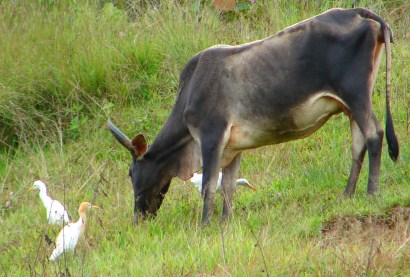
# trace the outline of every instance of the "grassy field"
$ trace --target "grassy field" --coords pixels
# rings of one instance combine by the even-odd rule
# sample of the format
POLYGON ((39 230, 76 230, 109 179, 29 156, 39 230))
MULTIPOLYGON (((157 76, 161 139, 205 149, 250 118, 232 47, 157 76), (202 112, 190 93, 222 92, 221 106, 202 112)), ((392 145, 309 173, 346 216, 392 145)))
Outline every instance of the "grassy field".
MULTIPOLYGON (((199 7, 188 1, 170 1, 159 6, 141 6, 135 11, 125 12, 125 1, 119 1, 118 8, 99 1, 0 1, 1 50, 0 62, 0 271, 3 276, 51 275, 92 276, 319 276, 361 275, 372 276, 410 276, 410 181, 409 118, 410 50, 409 46, 410 6, 406 1, 361 0, 358 4, 379 13, 393 29, 395 42, 392 46, 392 79, 391 106, 397 134, 401 145, 401 157, 396 165, 389 159, 385 142, 382 160, 380 190, 376 197, 366 196, 367 158, 363 168, 355 198, 347 199, 341 196, 349 174, 351 144, 348 119, 343 115, 337 115, 315 134, 306 139, 244 152, 240 174, 258 188, 256 192, 239 187, 235 196, 233 217, 226 226, 218 224, 223 201, 217 196, 216 212, 210 227, 201 228, 202 199, 190 183, 175 178, 156 218, 134 226, 131 221, 133 213, 133 191, 128 175, 130 156, 114 139, 105 125, 108 116, 129 136, 143 132, 151 143, 170 112, 176 95, 179 73, 185 64, 195 53, 215 44, 238 44, 268 36, 288 26, 333 7, 351 7, 351 1, 256 1, 241 11, 222 13, 210 7, 208 1, 202 1, 199 7), (47 225, 44 208, 36 192, 27 191, 38 178, 45 181, 52 197, 64 203, 75 220, 79 203, 89 200, 103 208, 88 215, 87 227, 75 254, 69 253, 54 263, 47 261, 53 249, 44 237, 55 239, 60 228, 47 225)), ((384 66, 381 66, 375 88, 373 102, 378 119, 384 123, 385 104, 384 89, 384 66)))

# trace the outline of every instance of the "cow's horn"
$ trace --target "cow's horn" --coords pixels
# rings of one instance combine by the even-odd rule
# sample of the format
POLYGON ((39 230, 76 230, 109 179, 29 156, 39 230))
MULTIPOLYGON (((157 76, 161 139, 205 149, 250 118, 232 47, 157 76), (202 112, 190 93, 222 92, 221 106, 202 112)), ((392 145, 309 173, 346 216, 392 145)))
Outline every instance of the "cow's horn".
POLYGON ((133 146, 132 148, 131 140, 124 134, 108 119, 108 127, 116 139, 126 148, 130 151, 133 151, 133 146))

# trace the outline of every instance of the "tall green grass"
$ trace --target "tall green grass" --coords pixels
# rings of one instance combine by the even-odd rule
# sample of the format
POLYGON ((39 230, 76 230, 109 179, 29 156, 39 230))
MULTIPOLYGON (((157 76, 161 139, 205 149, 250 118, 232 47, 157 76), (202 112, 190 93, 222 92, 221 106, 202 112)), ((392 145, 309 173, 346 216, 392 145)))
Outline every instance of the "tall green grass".
MULTIPOLYGON (((140 276, 167 275, 265 275, 266 271, 274 276, 293 275, 341 275, 359 273, 365 274, 372 239, 376 240, 374 251, 382 243, 380 261, 371 264, 369 272, 391 275, 405 273, 410 248, 406 246, 394 255, 407 238, 406 223, 399 230, 380 227, 386 233, 382 235, 375 231, 366 236, 353 236, 346 230, 344 235, 324 236, 321 231, 325 222, 348 216, 359 219, 368 215, 384 216, 392 207, 409 205, 409 150, 405 146, 400 164, 394 165, 384 153, 379 197, 373 199, 365 196, 367 162, 363 170, 355 199, 345 199, 341 196, 348 174, 350 161, 347 118, 337 117, 311 138, 279 146, 273 146, 244 153, 240 175, 247 178, 259 189, 255 192, 238 188, 233 217, 227 226, 219 226, 222 200, 218 195, 215 215, 211 227, 200 229, 202 202, 196 188, 175 178, 156 218, 133 226, 131 221, 133 206, 132 186, 127 175, 129 153, 116 143, 106 131, 88 132, 76 142, 63 145, 53 144, 46 148, 42 146, 24 147, 7 161, 1 203, 11 200, 11 206, 0 210, 2 223, 0 229, 1 273, 18 275, 52 275, 67 271, 72 275, 136 275, 140 276), (45 212, 36 192, 26 191, 38 177, 46 181, 51 196, 65 203, 73 217, 77 219, 76 208, 81 201, 93 201, 104 208, 89 216, 88 229, 79 244, 77 255, 69 254, 53 264, 47 261, 53 247, 46 243, 44 235, 54 239, 59 228, 47 226, 45 212), (349 235, 350 240, 339 242, 349 235)), ((163 122, 163 118, 154 118, 154 125, 163 122)), ((160 108, 151 103, 150 108, 160 108)))
MULTIPOLYGON (((146 5, 143 11, 131 16, 124 3, 120 9, 108 3, 97 1, 5 1, 1 3, 2 13, 0 20, 2 32, 0 43, 2 51, 0 73, 0 139, 3 145, 38 139, 42 140, 54 137, 61 140, 61 132, 65 139, 76 138, 80 129, 88 124, 89 119, 110 109, 114 104, 122 106, 134 103, 139 105, 157 95, 161 97, 174 97, 179 72, 185 63, 196 53, 214 44, 237 44, 265 37, 304 18, 312 16, 331 7, 347 7, 351 5, 345 1, 265 1, 256 1, 247 11, 224 14, 209 8, 209 4, 203 3, 199 11, 193 12, 190 3, 166 2, 159 7, 146 5)), ((397 33, 399 38, 406 35, 402 17, 408 9, 404 1, 395 1, 394 5, 388 1, 361 1, 361 4, 383 15, 390 24, 398 24, 397 33)))
POLYGON ((62 1, 55 5, 47 6, 35 1, 2 2, 2 28, 3 32, 0 46, 3 52, 1 56, 0 86, 0 117, 3 123, 2 140, 9 141, 8 136, 15 135, 18 140, 30 139, 39 136, 47 137, 59 130, 69 130, 79 119, 79 114, 93 114, 109 102, 124 103, 141 100, 148 97, 152 88, 157 81, 155 75, 163 58, 159 50, 151 49, 151 43, 145 38, 147 33, 138 28, 138 24, 129 22, 125 11, 97 6, 98 1, 80 2, 62 1))
MULTIPOLYGON (((165 1, 158 7, 147 5, 136 13, 127 10, 123 1, 120 6, 103 5, 98 1, 1 1, 0 72, 0 140, 16 147, 2 147, 0 153, 0 273, 6 276, 44 275, 131 276, 256 276, 323 275, 328 276, 351 275, 409 275, 408 221, 398 216, 394 228, 373 222, 366 224, 365 220, 386 217, 393 208, 409 206, 410 181, 409 120, 409 64, 410 50, 408 46, 409 6, 406 1, 359 1, 360 5, 370 8, 381 15, 394 29, 391 103, 393 116, 401 147, 401 156, 398 164, 393 164, 384 150, 382 159, 380 194, 374 198, 366 197, 367 159, 363 167, 356 196, 350 200, 340 197, 349 174, 351 145, 348 119, 342 115, 335 116, 318 132, 306 139, 244 152, 240 173, 258 188, 257 193, 238 188, 234 202, 235 209, 232 220, 224 227, 219 224, 222 200, 218 196, 215 215, 209 228, 200 228, 202 201, 194 187, 175 178, 156 218, 143 222, 137 226, 132 225, 133 196, 132 187, 127 173, 131 156, 112 137, 106 127, 106 118, 111 117, 129 137, 142 131, 151 143, 170 112, 176 96, 178 76, 185 63, 196 53, 214 44, 236 44, 266 37, 287 26, 334 7, 350 7, 351 1, 256 1, 248 10, 223 13, 211 8, 207 1, 202 1, 199 10, 193 11, 191 1, 165 1), (46 225, 44 209, 36 192, 26 192, 36 179, 45 180, 52 197, 65 203, 72 216, 78 218, 76 211, 81 201, 93 201, 104 208, 89 215, 88 227, 76 253, 64 256, 56 263, 47 262, 53 247, 47 244, 44 235, 54 240, 59 229, 46 225), (327 234, 321 230, 331 225, 335 229, 327 234)), ((374 108, 379 121, 384 122, 384 69, 381 65, 373 97, 374 108)))

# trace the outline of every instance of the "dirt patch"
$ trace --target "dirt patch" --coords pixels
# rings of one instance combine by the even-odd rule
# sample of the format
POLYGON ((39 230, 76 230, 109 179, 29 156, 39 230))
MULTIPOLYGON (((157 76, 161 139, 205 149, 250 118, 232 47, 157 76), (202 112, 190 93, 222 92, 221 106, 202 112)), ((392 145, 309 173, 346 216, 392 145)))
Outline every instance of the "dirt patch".
POLYGON ((352 232, 365 229, 372 228, 378 228, 390 230, 396 228, 398 224, 406 223, 410 223, 410 207, 395 207, 383 215, 371 215, 347 216, 339 217, 327 222, 323 224, 322 233, 324 236, 337 232, 352 232))
POLYGON ((324 247, 339 244, 349 244, 361 242, 368 242, 370 238, 385 242, 401 244, 410 237, 410 207, 395 206, 383 214, 379 215, 368 215, 346 216, 338 217, 323 224, 321 246, 324 247))
POLYGON ((366 276, 370 275, 379 276, 394 276, 398 275, 403 276, 408 276, 408 266, 410 259, 410 207, 401 207, 397 206, 392 208, 383 214, 379 215, 344 216, 338 217, 323 224, 322 233, 322 237, 318 240, 317 245, 321 253, 325 253, 326 260, 330 267, 340 271, 342 275, 353 276, 366 276))

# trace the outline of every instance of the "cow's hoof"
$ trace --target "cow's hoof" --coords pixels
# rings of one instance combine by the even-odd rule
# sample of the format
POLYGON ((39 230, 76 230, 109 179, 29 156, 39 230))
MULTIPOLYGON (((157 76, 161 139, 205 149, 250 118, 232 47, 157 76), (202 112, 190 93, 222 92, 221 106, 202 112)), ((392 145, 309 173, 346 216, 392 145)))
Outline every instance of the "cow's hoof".
POLYGON ((210 226, 210 224, 211 220, 207 218, 206 218, 202 220, 201 224, 201 228, 205 228, 209 226, 210 226))

